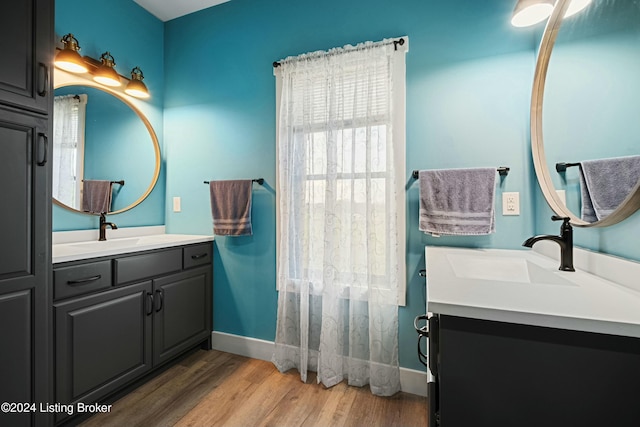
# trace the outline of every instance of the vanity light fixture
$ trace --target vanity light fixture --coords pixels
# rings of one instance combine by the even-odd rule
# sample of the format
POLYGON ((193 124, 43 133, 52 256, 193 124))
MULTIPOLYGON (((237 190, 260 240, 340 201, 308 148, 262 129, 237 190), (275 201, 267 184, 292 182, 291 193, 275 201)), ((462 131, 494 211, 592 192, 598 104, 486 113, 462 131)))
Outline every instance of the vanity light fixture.
POLYGON ((100 60, 102 65, 101 65, 95 70, 93 79, 98 82, 107 86, 116 87, 121 86, 120 77, 118 73, 114 70, 115 62, 113 56, 108 52, 104 52, 101 56, 100 60))
POLYGON ((102 53, 100 61, 88 56, 81 56, 78 52, 80 48, 78 41, 70 32, 61 39, 64 48, 55 48, 58 52, 55 57, 54 64, 57 67, 66 71, 79 74, 84 74, 88 73, 92 75, 94 81, 112 88, 117 88, 126 83, 124 91, 128 95, 139 98, 149 98, 150 94, 146 86, 142 81, 144 77, 140 68, 136 66, 131 72, 131 79, 121 75, 115 70, 115 61, 113 56, 108 52, 102 53))
POLYGON ((61 41, 63 44, 63 49, 59 51, 55 58, 54 63, 57 67, 70 72, 77 73, 84 73, 88 72, 88 69, 79 53, 80 47, 76 38, 70 33, 63 37, 61 41))
POLYGON ((130 95, 135 97, 142 98, 149 98, 150 95, 146 86, 143 82, 144 76, 141 69, 137 66, 131 70, 131 79, 127 85, 125 92, 130 95))
POLYGON ((592 1, 593 0, 572 0, 566 12, 565 13, 564 18, 567 18, 579 12, 588 6, 592 1))
MULTIPOLYGON (((538 23, 548 18, 551 14, 553 10, 555 2, 554 0, 518 0, 515 7, 512 15, 511 24, 516 27, 527 27, 538 23)), ((563 18, 567 18, 577 13, 587 7, 593 0, 572 0, 563 18)))
POLYGON ((538 23, 548 18, 552 13, 554 6, 553 0, 518 0, 512 15, 511 24, 516 27, 527 27, 538 23))

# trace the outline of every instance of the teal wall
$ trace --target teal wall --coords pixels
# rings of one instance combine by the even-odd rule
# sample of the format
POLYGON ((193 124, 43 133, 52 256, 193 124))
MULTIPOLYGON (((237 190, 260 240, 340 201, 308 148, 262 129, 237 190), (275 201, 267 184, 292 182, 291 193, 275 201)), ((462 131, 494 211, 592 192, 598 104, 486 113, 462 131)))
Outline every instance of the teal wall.
POLYGON ((273 0, 269 1, 236 0, 168 22, 165 28, 165 138, 167 162, 167 198, 182 197, 182 213, 165 212, 169 233, 212 233, 208 189, 203 180, 264 177, 268 186, 254 186, 254 236, 236 238, 216 237, 214 265, 214 330, 273 341, 275 334, 277 296, 276 289, 275 218, 275 83, 271 62, 292 55, 365 41, 407 35, 410 41, 407 57, 407 272, 407 306, 400 309, 400 364, 405 367, 421 369, 416 356, 416 335, 411 324, 415 316, 425 312, 424 280, 416 275, 424 265, 424 244, 517 248, 533 232, 530 159, 528 144, 528 106, 534 66, 534 32, 514 29, 508 24, 513 5, 502 0, 483 1, 429 2, 375 0, 366 2, 273 0), (523 215, 516 217, 497 217, 497 233, 488 237, 430 238, 417 230, 418 188, 410 176, 411 170, 439 167, 511 166, 510 176, 502 179, 498 191, 521 191, 523 215))
MULTIPOLYGON (((55 34, 58 40, 67 33, 73 33, 78 40, 81 47, 80 53, 98 59, 104 51, 109 51, 115 59, 117 72, 128 77, 131 70, 137 65, 143 70, 146 84, 152 96, 148 101, 136 101, 136 105, 148 118, 154 128, 162 148, 163 133, 164 75, 164 24, 131 0, 111 0, 107 1, 87 0, 56 0, 55 34)), ((165 221, 165 169, 163 164, 158 182, 149 197, 135 209, 115 215, 109 219, 121 227, 152 225, 163 225, 165 221)), ((85 229, 94 229, 98 227, 98 216, 75 213, 54 204, 53 209, 53 231, 85 229)), ((103 164, 120 164, 133 159, 142 162, 138 157, 147 156, 136 149, 109 150, 103 159, 103 164)), ((150 183, 149 171, 137 169, 140 179, 150 183)), ((112 138, 122 139, 114 128, 112 138)), ((118 132, 128 132, 124 128, 118 132)), ((139 192, 138 196, 143 194, 144 190, 139 192)), ((129 180, 132 185, 135 180, 129 180)))
MULTIPOLYGON (((406 368, 423 369, 417 360, 412 319, 425 311, 425 282, 416 275, 424 266, 424 245, 518 248, 534 232, 557 233, 559 226, 548 220, 551 214, 538 189, 531 161, 529 137, 529 107, 536 49, 542 28, 516 29, 508 25, 514 1, 496 0, 463 0, 441 1, 385 0, 312 2, 308 0, 235 0, 163 24, 129 0, 95 1, 57 0, 56 33, 76 33, 85 54, 96 57, 109 48, 124 72, 140 64, 153 97, 145 106, 163 145, 163 174, 150 198, 139 207, 112 219, 121 226, 166 224, 169 233, 212 234, 208 190, 203 180, 264 177, 264 187, 254 186, 254 236, 216 239, 214 258, 214 330, 267 340, 274 340, 277 298, 275 287, 275 83, 271 62, 289 56, 363 41, 408 35, 407 73, 407 306, 400 308, 400 364, 406 368), (497 233, 480 237, 428 237, 417 230, 418 188, 410 178, 412 169, 494 166, 511 166, 511 173, 500 181, 496 199, 497 233), (502 191, 521 192, 521 216, 500 216, 502 191), (182 197, 182 213, 171 211, 171 197, 182 197)), ((629 239, 640 231, 640 213, 621 224, 602 230, 576 229, 575 242, 585 247, 640 260, 640 247, 629 239)), ((95 228, 98 222, 54 208, 55 229, 95 228)))

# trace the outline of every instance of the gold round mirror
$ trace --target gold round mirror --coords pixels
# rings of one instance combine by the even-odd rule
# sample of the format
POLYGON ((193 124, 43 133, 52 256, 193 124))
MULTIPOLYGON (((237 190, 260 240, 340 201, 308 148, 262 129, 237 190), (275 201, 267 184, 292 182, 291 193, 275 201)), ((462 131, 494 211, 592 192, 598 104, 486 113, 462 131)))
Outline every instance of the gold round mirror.
POLYGON ((640 209, 640 95, 640 0, 595 0, 579 14, 562 19, 571 0, 558 0, 542 37, 535 72, 531 104, 531 138, 534 166, 540 187, 548 204, 557 215, 570 217, 573 225, 584 227, 600 227, 616 224, 640 209))
POLYGON ((138 205, 151 193, 158 179, 161 161, 158 139, 148 119, 128 96, 105 88, 86 79, 66 78, 56 70, 56 86, 54 99, 53 182, 52 194, 54 203, 76 212, 88 214, 96 214, 104 210, 110 214, 122 213, 138 205), (104 191, 109 191, 108 200, 104 199, 104 191))

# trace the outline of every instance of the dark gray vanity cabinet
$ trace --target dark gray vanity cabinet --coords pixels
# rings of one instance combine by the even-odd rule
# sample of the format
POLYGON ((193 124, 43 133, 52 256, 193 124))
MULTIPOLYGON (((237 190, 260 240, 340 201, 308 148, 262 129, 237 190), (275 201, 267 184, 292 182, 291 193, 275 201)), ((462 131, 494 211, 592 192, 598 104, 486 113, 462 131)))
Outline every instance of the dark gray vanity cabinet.
POLYGON ((211 266, 206 266, 158 279, 153 281, 154 298, 153 361, 155 365, 162 364, 189 348, 211 337, 212 324, 211 306, 211 266))
POLYGON ((56 401, 62 403, 80 402, 87 403, 98 402, 100 398, 152 369, 151 337, 152 333, 152 309, 150 300, 151 282, 147 281, 129 286, 74 299, 55 305, 56 339, 56 401))
MULTIPOLYGON (((105 398, 186 351, 199 346, 210 348, 212 325, 212 244, 205 243, 85 261, 77 261, 54 265, 54 294, 56 390, 56 403, 103 403, 105 398)), ((60 414, 56 421, 65 421, 66 414, 60 414)))
MULTIPOLYGON (((49 363, 50 357, 50 306, 48 290, 51 260, 51 224, 50 157, 47 146, 51 131, 51 122, 49 113, 52 109, 50 70, 54 47, 53 24, 53 0, 3 1, 0 6, 0 49, 2 56, 0 63, 0 181, 3 185, 0 207, 0 402, 40 404, 52 400, 49 363)), ((0 413, 0 425, 21 426, 48 425, 49 415, 29 410, 24 412, 0 413)))
POLYGON ((437 379, 436 426, 445 427, 566 427, 570 426, 591 427, 609 426, 624 427, 638 427, 640 418, 640 338, 621 336, 442 315, 434 315, 439 317, 439 322, 430 324, 429 356, 431 372, 437 379))

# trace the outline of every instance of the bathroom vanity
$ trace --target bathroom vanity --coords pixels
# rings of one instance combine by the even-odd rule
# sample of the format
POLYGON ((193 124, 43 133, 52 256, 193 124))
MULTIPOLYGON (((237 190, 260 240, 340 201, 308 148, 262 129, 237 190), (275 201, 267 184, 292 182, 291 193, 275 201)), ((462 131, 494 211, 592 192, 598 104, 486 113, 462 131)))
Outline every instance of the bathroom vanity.
MULTIPOLYGON (((83 404, 104 403, 105 399, 188 350, 199 347, 211 349, 212 313, 212 236, 165 235, 156 235, 96 241, 75 242, 53 245, 53 305, 55 360, 55 401, 61 404, 83 404)), ((56 423, 64 422, 69 415, 63 412, 56 414, 56 423)))
MULTIPOLYGON (((431 425, 447 427, 484 426, 499 427, 516 426, 637 426, 640 419, 640 326, 640 290, 586 272, 577 265, 577 272, 559 272, 557 260, 526 250, 472 249, 428 247, 426 251, 427 279, 427 310, 430 314, 428 360, 431 377, 430 392, 431 425)), ((629 271, 637 277, 640 264, 629 262, 629 271)), ((593 254, 577 250, 578 261, 593 254)))

